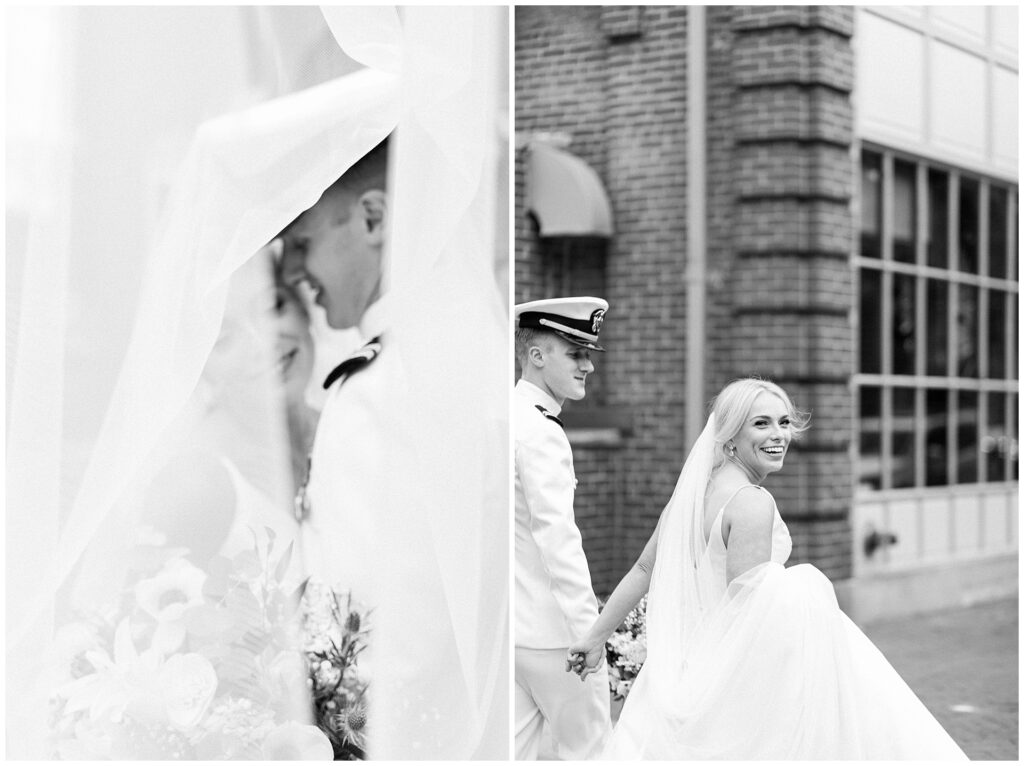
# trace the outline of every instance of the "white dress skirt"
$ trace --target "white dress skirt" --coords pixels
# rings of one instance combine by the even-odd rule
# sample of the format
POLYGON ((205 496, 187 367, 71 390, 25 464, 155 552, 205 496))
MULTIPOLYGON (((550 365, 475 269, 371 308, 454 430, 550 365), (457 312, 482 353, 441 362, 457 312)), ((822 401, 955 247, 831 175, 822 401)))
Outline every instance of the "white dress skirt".
POLYGON ((657 759, 692 760, 816 759, 823 760, 966 760, 966 756, 867 637, 838 607, 832 584, 819 570, 807 564, 784 568, 793 546, 787 529, 776 508, 771 561, 755 567, 726 586, 726 548, 721 534, 722 512, 717 514, 706 549, 697 564, 698 585, 714 605, 705 613, 675 668, 651 656, 634 684, 603 757, 616 760, 657 759))

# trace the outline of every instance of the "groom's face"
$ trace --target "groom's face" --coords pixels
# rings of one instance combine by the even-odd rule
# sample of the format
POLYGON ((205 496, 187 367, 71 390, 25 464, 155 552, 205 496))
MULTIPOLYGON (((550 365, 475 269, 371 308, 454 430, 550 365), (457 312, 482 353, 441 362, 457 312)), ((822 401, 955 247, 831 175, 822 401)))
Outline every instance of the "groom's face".
POLYGON ((315 302, 325 310, 327 324, 336 329, 345 329, 357 325, 367 308, 379 296, 381 247, 367 234, 368 229, 359 205, 346 198, 324 197, 295 221, 283 235, 284 251, 282 272, 284 281, 293 286, 305 280, 315 293, 315 302))
POLYGON ((549 391, 558 402, 583 399, 586 394, 586 378, 594 369, 590 350, 569 342, 558 336, 551 335, 544 345, 544 365, 541 369, 544 382, 549 391))

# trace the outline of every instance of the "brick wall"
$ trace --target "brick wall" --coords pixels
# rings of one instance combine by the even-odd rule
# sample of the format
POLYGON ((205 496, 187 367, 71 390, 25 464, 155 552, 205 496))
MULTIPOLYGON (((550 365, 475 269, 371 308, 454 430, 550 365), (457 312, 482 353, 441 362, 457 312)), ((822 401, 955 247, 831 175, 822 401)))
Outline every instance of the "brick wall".
MULTIPOLYGON (((624 490, 621 532, 612 566, 620 577, 641 551, 673 489, 684 454, 686 284, 684 280, 686 229, 686 8, 682 6, 648 6, 638 9, 635 35, 609 40, 606 64, 608 75, 605 129, 607 152, 606 179, 615 215, 615 232, 609 259, 609 310, 603 335, 608 349, 607 372, 609 406, 630 413, 632 429, 619 456, 624 490)), ((604 8, 606 16, 619 9, 604 8)))
POLYGON ((516 301, 537 299, 543 290, 540 263, 535 251, 537 245, 535 227, 531 219, 526 213, 524 205, 525 189, 525 166, 523 149, 515 152, 514 175, 514 215, 513 230, 515 246, 514 275, 516 301))
POLYGON ((614 561, 619 554, 616 541, 622 533, 624 524, 623 503, 624 494, 618 452, 615 448, 582 448, 577 445, 574 449, 574 468, 578 479, 574 507, 577 523, 580 528, 596 591, 600 594, 607 595, 617 582, 609 562, 614 561))
MULTIPOLYGON (((850 200, 854 181, 851 162, 852 10, 848 8, 708 6, 707 130, 708 228, 707 338, 703 349, 686 349, 686 251, 687 7, 623 7, 516 7, 516 131, 521 136, 554 131, 572 136, 568 148, 596 169, 611 198, 615 227, 605 265, 610 309, 601 335, 608 352, 597 361, 600 396, 627 424, 622 447, 577 447, 577 514, 598 592, 607 593, 640 552, 672 490, 684 457, 685 365, 690 354, 703 354, 706 364, 705 399, 737 375, 758 374, 774 378, 790 391, 799 407, 814 411, 814 428, 794 450, 792 460, 770 483, 795 537, 794 561, 813 561, 833 578, 849 575, 849 517, 852 487, 849 452, 852 405, 848 384, 853 364, 850 200)), ((547 297, 563 277, 538 241, 522 206, 522 158, 517 156, 516 301, 547 297)), ((564 418, 571 427, 575 404, 568 403, 564 418)))

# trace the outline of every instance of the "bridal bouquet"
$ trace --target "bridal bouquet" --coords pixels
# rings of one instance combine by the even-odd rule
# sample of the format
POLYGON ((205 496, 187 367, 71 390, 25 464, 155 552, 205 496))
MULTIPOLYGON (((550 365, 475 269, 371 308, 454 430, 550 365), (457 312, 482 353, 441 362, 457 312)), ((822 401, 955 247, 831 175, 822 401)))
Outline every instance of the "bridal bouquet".
POLYGON ((335 760, 363 760, 365 756, 367 715, 366 692, 368 684, 364 669, 358 666, 359 655, 365 650, 368 631, 368 612, 355 602, 350 594, 344 595, 312 579, 307 584, 303 598, 305 650, 310 672, 310 687, 317 725, 331 742, 335 760))
POLYGON ((204 572, 186 557, 187 550, 166 548, 157 535, 128 551, 127 572, 116 602, 97 607, 58 628, 49 679, 53 756, 65 759, 332 759, 331 741, 316 727, 299 723, 308 717, 307 663, 301 645, 298 592, 285 584, 292 546, 276 553, 274 532, 268 528, 260 541, 254 533, 254 547, 231 558, 214 557, 204 572))
POLYGON ((609 671, 609 682, 610 690, 615 700, 625 699, 647 656, 646 617, 647 596, 645 596, 629 614, 608 640, 606 644, 606 655, 609 671))

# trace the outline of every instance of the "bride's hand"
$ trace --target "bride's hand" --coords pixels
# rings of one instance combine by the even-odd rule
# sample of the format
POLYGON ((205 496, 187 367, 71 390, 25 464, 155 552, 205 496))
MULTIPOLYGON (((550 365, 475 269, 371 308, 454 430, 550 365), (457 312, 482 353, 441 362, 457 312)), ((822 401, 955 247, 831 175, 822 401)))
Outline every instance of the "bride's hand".
POLYGON ((589 675, 598 671, 604 663, 605 657, 605 651, 604 642, 589 642, 583 641, 573 645, 568 649, 566 663, 566 671, 576 672, 583 682, 589 675))

